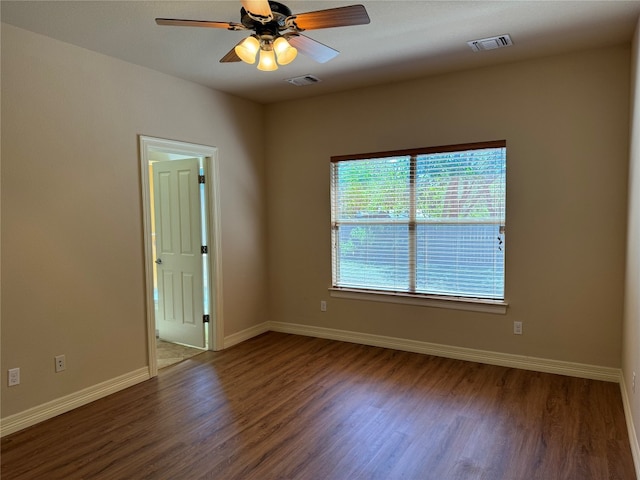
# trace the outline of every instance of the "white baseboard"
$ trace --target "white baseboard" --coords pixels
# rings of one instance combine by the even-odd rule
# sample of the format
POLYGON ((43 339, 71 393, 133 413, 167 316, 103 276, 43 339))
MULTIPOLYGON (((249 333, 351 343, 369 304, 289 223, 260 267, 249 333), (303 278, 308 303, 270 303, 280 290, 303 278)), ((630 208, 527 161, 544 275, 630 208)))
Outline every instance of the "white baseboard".
POLYGON ((640 445, 638 442, 638 438, 633 420, 631 405, 631 402, 628 396, 625 382, 624 375, 620 375, 620 386, 626 422, 632 454, 636 472, 636 477, 640 480, 640 445))
POLYGON ((577 377, 619 383, 621 375, 621 369, 525 356, 473 349, 377 335, 311 326, 278 322, 269 322, 270 330, 281 332, 343 341, 431 355, 481 363, 577 377))
POLYGON ((249 339, 267 332, 270 330, 270 322, 265 322, 253 326, 247 329, 235 333, 228 336, 224 338, 223 349, 225 349, 240 343, 249 339))
POLYGON ((68 395, 4 418, 0 419, 0 437, 5 436, 59 415, 144 381, 150 378, 148 366, 68 395))

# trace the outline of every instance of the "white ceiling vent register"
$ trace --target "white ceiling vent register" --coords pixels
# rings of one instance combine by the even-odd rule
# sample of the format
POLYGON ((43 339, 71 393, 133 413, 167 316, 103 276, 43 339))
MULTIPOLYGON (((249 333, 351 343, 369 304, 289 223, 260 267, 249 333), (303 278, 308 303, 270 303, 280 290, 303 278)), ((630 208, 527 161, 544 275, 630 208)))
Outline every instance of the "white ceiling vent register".
POLYGON ((471 48, 474 52, 497 49, 513 45, 512 44, 512 41, 509 35, 505 34, 506 35, 502 35, 476 40, 466 42, 471 48))
POLYGON ((302 76, 290 78, 286 80, 288 82, 296 86, 303 86, 315 84, 321 82, 321 80, 313 75, 308 74, 302 76))

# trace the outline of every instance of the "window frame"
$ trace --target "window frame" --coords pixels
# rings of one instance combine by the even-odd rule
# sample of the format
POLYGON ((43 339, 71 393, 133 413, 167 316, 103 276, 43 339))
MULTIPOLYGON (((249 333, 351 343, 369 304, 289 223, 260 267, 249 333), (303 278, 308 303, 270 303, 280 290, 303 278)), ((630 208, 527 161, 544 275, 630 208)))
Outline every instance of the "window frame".
MULTIPOLYGON (((337 286, 336 277, 337 234, 338 228, 338 223, 333 215, 336 204, 337 186, 333 183, 335 179, 332 174, 330 181, 331 209, 331 272, 332 278, 329 290, 332 297, 395 303, 491 313, 505 314, 508 304, 506 300, 506 251, 504 260, 505 264, 503 277, 505 290, 503 299, 493 299, 406 291, 378 290, 374 288, 360 288, 337 286)), ((490 141, 389 151, 346 155, 332 156, 330 159, 331 165, 346 161, 379 159, 410 156, 414 158, 420 155, 447 153, 496 148, 507 148, 506 140, 490 141)), ((411 170, 409 186, 411 208, 410 219, 406 222, 401 223, 409 225, 409 235, 415 238, 408 243, 409 255, 415 255, 414 249, 417 243, 415 239, 417 224, 415 213, 415 168, 411 170)), ((409 276, 410 290, 415 290, 416 277, 414 268, 409 276)), ((500 231, 506 228, 506 217, 500 231)), ((412 161, 412 167, 415 167, 415 162, 412 161)), ((415 266, 416 262, 410 261, 415 266)))

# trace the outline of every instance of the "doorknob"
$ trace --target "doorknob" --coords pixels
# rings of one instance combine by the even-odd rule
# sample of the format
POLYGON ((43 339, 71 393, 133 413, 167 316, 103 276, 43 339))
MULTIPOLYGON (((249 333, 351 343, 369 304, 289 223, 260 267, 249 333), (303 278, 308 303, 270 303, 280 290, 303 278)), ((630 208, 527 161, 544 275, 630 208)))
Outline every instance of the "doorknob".
POLYGON ((161 264, 163 263, 161 258, 157 258, 159 259, 155 260, 155 263, 160 265, 161 264))

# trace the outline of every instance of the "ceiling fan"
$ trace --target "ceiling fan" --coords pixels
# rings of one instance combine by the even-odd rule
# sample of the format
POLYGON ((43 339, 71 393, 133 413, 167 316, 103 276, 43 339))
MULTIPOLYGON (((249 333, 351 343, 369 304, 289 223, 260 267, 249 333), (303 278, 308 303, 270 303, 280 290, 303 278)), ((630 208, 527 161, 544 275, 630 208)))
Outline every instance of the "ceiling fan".
POLYGON ((221 28, 234 31, 243 30, 254 30, 253 34, 241 41, 220 60, 221 63, 243 61, 253 65, 259 53, 258 69, 265 71, 277 70, 278 65, 286 65, 296 57, 298 50, 318 62, 325 63, 340 53, 336 50, 302 34, 303 31, 327 28, 367 24, 371 22, 364 5, 353 5, 297 14, 293 14, 289 8, 281 3, 270 0, 241 0, 241 23, 230 22, 159 18, 155 18, 157 25, 221 28))

